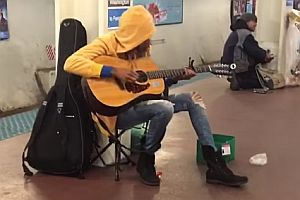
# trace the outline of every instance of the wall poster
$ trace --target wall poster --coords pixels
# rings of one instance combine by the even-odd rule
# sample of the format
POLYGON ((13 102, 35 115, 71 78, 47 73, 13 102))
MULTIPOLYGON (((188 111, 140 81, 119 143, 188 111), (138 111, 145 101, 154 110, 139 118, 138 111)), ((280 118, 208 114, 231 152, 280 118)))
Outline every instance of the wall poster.
POLYGON ((4 40, 9 38, 8 24, 7 15, 7 0, 0 0, 0 40, 4 40))
POLYGON ((251 13, 255 14, 256 10, 256 0, 231 0, 231 12, 230 14, 231 18, 231 22, 237 21, 236 20, 237 18, 245 13, 251 13))
POLYGON ((184 22, 183 21, 183 0, 133 0, 133 5, 142 5, 149 10, 149 11, 152 15, 155 21, 155 24, 158 25, 175 24, 184 22))
POLYGON ((232 5, 233 11, 232 15, 233 13, 233 16, 240 16, 246 12, 246 10, 247 0, 233 0, 232 5))

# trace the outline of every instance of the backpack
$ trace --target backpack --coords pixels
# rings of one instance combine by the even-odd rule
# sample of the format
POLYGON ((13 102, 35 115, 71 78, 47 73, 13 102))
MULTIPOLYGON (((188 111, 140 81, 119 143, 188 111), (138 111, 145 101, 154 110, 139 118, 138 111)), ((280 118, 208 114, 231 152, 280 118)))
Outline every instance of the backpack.
POLYGON ((90 112, 84 98, 83 92, 81 86, 81 77, 66 73, 63 69, 65 61, 71 54, 83 46, 87 44, 85 29, 80 22, 74 19, 64 19, 60 25, 59 46, 59 52, 57 72, 57 77, 54 85, 48 93, 45 99, 40 107, 35 120, 30 138, 24 150, 22 157, 22 164, 25 175, 34 175, 25 164, 26 162, 33 168, 41 172, 58 175, 77 176, 83 179, 83 174, 84 170, 91 166, 91 155, 96 134, 94 124, 90 112))
POLYGON ((244 49, 243 44, 248 35, 252 34, 251 33, 249 30, 245 29, 237 29, 236 32, 238 36, 238 41, 234 48, 233 59, 233 63, 237 64, 236 65, 235 73, 247 72, 250 64, 248 55, 245 53, 244 49))
POLYGON ((279 71, 271 69, 264 67, 260 66, 262 65, 257 65, 256 67, 256 71, 258 79, 262 87, 263 88, 267 88, 271 90, 283 88, 285 87, 285 79, 283 74, 278 72, 279 71))

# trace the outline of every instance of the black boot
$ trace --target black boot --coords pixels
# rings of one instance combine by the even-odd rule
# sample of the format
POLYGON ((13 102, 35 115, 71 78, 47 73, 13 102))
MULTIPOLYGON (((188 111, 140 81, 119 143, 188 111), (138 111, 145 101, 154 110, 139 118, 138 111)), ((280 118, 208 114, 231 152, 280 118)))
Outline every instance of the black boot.
POLYGON ((140 153, 140 155, 137 164, 137 170, 141 178, 143 183, 147 185, 154 186, 159 186, 160 184, 160 180, 156 174, 155 166, 155 155, 150 155, 146 153, 140 153))
POLYGON ((234 174, 227 166, 220 152, 215 152, 213 147, 209 146, 203 145, 202 148, 204 158, 206 161, 208 168, 207 172, 206 173, 206 182, 209 183, 218 184, 222 184, 228 186, 240 186, 245 184, 248 182, 248 178, 244 176, 239 176, 234 174))
POLYGON ((237 79, 236 74, 233 70, 232 73, 232 77, 230 79, 226 79, 230 82, 230 89, 234 91, 236 91, 240 90, 240 87, 237 79))

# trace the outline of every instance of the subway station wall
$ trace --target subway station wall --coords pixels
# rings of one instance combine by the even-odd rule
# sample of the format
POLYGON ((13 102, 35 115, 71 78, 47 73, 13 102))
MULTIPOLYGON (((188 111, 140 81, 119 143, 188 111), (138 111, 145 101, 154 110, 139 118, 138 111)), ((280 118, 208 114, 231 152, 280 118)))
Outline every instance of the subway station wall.
POLYGON ((28 0, 24 1, 14 0, 7 0, 8 16, 8 23, 10 35, 10 39, 0 41, 0 110, 5 111, 32 105, 37 103, 41 99, 41 95, 37 86, 34 76, 35 70, 39 68, 49 68, 55 66, 55 61, 48 58, 48 55, 46 49, 46 45, 50 45, 54 46, 55 40, 54 2, 47 0, 28 0))

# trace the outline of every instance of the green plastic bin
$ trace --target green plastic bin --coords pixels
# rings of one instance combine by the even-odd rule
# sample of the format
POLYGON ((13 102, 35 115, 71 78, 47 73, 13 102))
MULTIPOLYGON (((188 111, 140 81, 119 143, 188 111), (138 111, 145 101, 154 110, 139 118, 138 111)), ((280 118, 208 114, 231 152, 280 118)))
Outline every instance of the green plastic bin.
POLYGON ((131 130, 131 149, 136 150, 142 150, 141 141, 141 140, 144 136, 146 127, 146 124, 139 124, 141 125, 134 126, 131 130))
MULTIPOLYGON (((226 163, 227 163, 234 160, 235 158, 235 138, 234 136, 219 134, 213 134, 214 141, 217 148, 217 149, 222 151, 223 157, 226 163), (230 150, 229 148, 230 146, 230 150)), ((204 164, 206 164, 203 157, 201 144, 200 143, 198 139, 197 141, 197 150, 196 157, 197 163, 204 164)))

